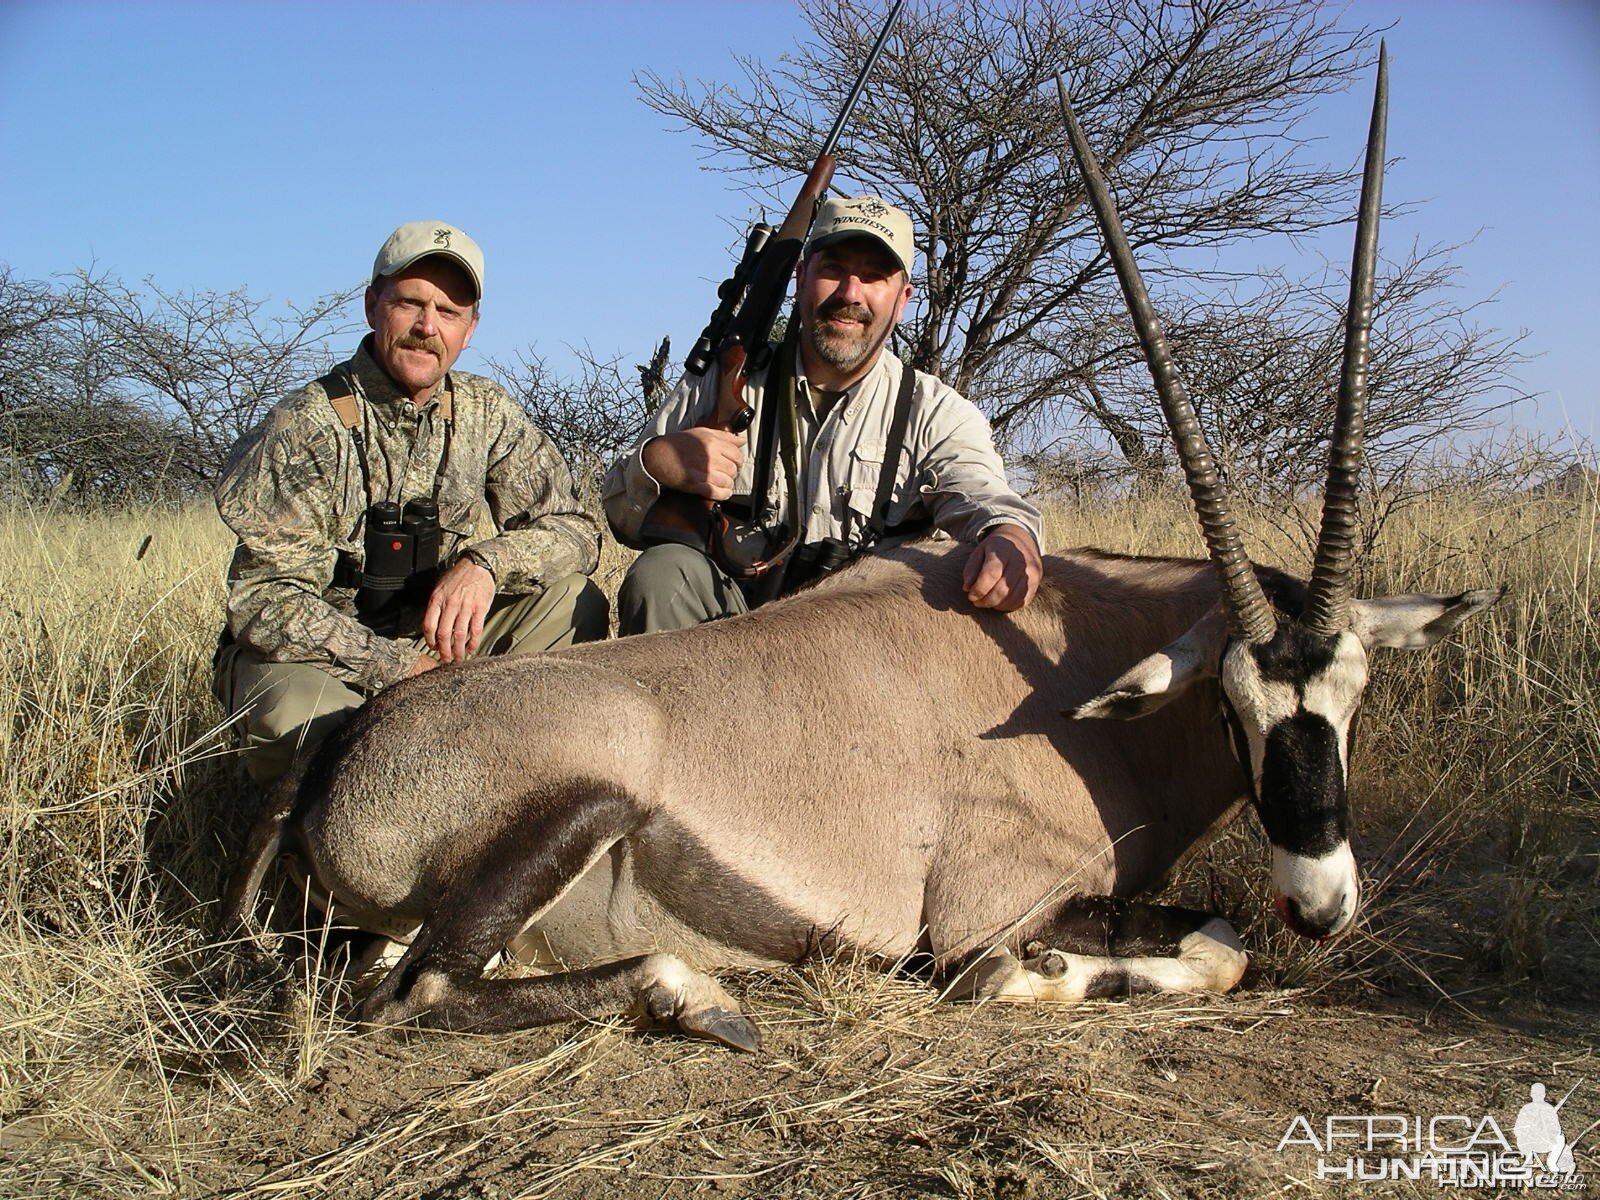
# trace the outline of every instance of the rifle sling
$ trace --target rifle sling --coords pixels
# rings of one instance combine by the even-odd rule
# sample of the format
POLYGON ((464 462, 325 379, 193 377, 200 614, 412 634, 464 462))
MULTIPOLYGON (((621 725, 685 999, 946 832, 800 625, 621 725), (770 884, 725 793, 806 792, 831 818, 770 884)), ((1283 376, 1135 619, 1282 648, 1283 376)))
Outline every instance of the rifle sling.
POLYGON ((776 457, 779 448, 778 423, 781 408, 792 410, 795 404, 795 368, 797 321, 791 319, 789 329, 772 358, 765 394, 772 402, 763 403, 757 428, 750 505, 751 521, 758 525, 764 525, 770 510, 770 491, 776 457))

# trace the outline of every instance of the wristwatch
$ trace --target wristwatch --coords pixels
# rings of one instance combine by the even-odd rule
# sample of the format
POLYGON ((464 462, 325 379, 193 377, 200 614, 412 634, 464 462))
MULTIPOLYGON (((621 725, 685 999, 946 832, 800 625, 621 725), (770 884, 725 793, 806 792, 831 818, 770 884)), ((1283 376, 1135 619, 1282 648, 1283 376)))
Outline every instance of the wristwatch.
POLYGON ((459 558, 470 561, 479 566, 489 573, 492 581, 498 582, 494 567, 490 560, 483 554, 475 549, 469 548, 460 553, 459 558))

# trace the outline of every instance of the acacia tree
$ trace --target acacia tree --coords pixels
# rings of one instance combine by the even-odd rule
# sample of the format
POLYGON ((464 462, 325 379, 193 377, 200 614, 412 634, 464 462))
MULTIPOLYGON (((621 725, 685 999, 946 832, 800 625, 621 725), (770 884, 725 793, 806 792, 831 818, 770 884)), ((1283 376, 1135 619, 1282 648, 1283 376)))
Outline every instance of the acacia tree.
MULTIPOLYGON (((1051 79, 1064 75, 1075 109, 1117 191, 1127 233, 1175 338, 1197 361, 1201 412, 1240 470, 1302 449, 1290 430, 1318 442, 1330 397, 1320 330, 1314 351, 1272 353, 1305 334, 1305 314, 1325 306, 1324 287, 1275 286, 1197 306, 1193 289, 1226 280, 1192 270, 1193 254, 1267 236, 1308 234, 1353 215, 1359 143, 1341 165, 1311 161, 1297 130, 1317 97, 1344 88, 1362 72, 1376 47, 1371 30, 1342 28, 1315 0, 1034 0, 1016 7, 979 0, 931 0, 905 12, 844 135, 840 174, 903 207, 914 219, 921 267, 915 311, 905 330, 906 357, 970 395, 1015 450, 1086 423, 1137 472, 1160 472, 1166 463, 1166 435, 1153 423, 1154 401, 1078 173, 1070 160, 1051 79), (1233 424, 1244 401, 1227 400, 1229 342, 1248 331, 1257 373, 1282 372, 1254 394, 1253 426, 1233 424)), ((858 0, 807 9, 811 38, 770 64, 742 57, 740 84, 705 87, 645 74, 637 80, 644 102, 704 138, 718 163, 776 205, 806 168, 876 30, 877 16, 858 0)), ((1387 398, 1374 380, 1370 442, 1380 451, 1387 434, 1460 407, 1502 376, 1513 349, 1462 324, 1454 342, 1444 333, 1461 309, 1429 325, 1426 306, 1410 284, 1448 282, 1448 266, 1423 257, 1391 270, 1386 292, 1407 295, 1407 305, 1380 311, 1380 340, 1400 356, 1423 349, 1422 359, 1385 376, 1417 385, 1407 399, 1387 398), (1447 378, 1430 391, 1424 382, 1448 365, 1447 378), (1419 340, 1406 322, 1420 319, 1427 331, 1419 340)), ((1251 375, 1238 363, 1233 384, 1251 375)))
POLYGON ((507 389, 542 432, 549 436, 571 468, 581 496, 597 505, 601 478, 614 457, 628 446, 667 392, 666 372, 670 353, 670 342, 664 338, 648 363, 636 365, 637 387, 628 382, 620 357, 602 358, 587 349, 576 352, 577 370, 569 375, 553 367, 548 359, 529 346, 508 359, 489 359, 488 372, 507 389))
POLYGON ((75 287, 100 329, 117 379, 135 401, 178 422, 194 445, 191 470, 197 482, 213 480, 237 438, 257 425, 275 400, 332 365, 332 346, 357 326, 348 313, 360 287, 334 293, 303 305, 290 303, 277 310, 239 288, 225 293, 209 290, 165 291, 147 279, 142 289, 130 288, 115 280, 79 274, 75 287))
POLYGON ((166 292, 150 283, 137 290, 108 275, 80 272, 57 281, 25 280, 0 264, 0 485, 21 499, 53 494, 100 500, 190 494, 210 485, 235 439, 257 423, 273 400, 329 365, 331 342, 352 328, 345 313, 354 291, 273 313, 243 292, 166 292))

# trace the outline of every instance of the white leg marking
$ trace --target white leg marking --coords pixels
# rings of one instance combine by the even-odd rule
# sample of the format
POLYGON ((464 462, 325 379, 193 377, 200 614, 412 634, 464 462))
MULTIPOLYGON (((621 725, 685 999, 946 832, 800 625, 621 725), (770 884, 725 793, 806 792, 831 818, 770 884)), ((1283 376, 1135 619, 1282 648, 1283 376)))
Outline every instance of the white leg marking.
POLYGON ((1078 1004, 1099 986, 1107 986, 1104 976, 1126 979, 1132 990, 1182 993, 1225 992, 1238 985, 1249 959, 1230 923, 1217 917, 1181 940, 1177 957, 1117 957, 1082 955, 1052 949, 1020 962, 1007 951, 996 951, 975 973, 971 990, 958 993, 957 998, 1002 1000, 1008 1002, 1078 1004))

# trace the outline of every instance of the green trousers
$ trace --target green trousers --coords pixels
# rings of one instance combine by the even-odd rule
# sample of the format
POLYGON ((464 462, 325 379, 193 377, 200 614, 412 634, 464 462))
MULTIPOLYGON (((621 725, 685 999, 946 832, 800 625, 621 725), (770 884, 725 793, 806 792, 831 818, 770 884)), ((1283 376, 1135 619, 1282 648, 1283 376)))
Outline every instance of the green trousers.
POLYGON ((684 628, 749 611, 750 602, 736 581, 698 550, 672 542, 650 546, 631 565, 617 594, 619 636, 684 628))
MULTIPOLYGON (((241 737, 241 757, 252 780, 265 787, 286 773, 294 757, 319 743, 365 702, 366 696, 314 664, 267 661, 235 643, 222 649, 215 666, 214 691, 241 737)), ((606 637, 610 607, 603 592, 587 577, 573 573, 536 595, 497 597, 487 617, 476 657, 538 652, 606 637)), ((425 649, 419 637, 415 640, 419 655, 425 649)))

